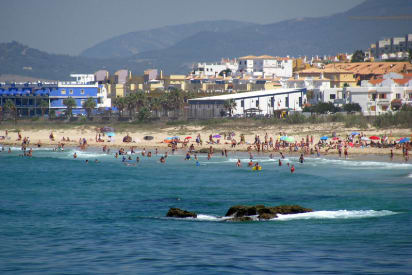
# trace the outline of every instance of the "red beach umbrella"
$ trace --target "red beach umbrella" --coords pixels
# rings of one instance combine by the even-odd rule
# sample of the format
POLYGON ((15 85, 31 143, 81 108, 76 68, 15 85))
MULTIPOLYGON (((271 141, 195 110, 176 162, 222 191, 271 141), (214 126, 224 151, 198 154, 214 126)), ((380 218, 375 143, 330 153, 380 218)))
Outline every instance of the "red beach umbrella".
POLYGON ((192 139, 192 137, 188 136, 189 137, 185 137, 185 139, 192 139))
POLYGON ((380 138, 376 136, 372 136, 370 137, 369 138, 369 139, 374 140, 380 140, 380 138))

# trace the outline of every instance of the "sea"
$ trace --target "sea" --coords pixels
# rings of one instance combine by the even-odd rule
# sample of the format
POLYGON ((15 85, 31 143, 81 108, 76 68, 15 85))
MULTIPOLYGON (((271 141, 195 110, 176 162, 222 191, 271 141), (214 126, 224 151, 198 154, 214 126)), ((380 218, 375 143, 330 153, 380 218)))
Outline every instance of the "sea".
POLYGON ((346 160, 330 157, 307 157, 302 165, 296 157, 285 157, 282 167, 278 166, 278 157, 271 159, 265 155, 258 155, 254 158, 263 167, 260 172, 247 168, 248 156, 241 153, 230 153, 227 158, 217 154, 208 161, 206 155, 199 155, 199 164, 194 160, 184 160, 184 153, 168 156, 165 164, 159 163, 160 153, 149 158, 139 155, 140 161, 124 164, 121 159, 97 150, 80 151, 71 147, 59 153, 49 148, 34 148, 33 157, 23 157, 19 148, 13 147, 11 154, 6 151, 0 152, 0 274, 412 274, 412 162, 390 161, 388 157, 375 157, 368 159, 350 158, 346 160), (258 204, 273 206, 291 204, 311 208, 314 212, 283 216, 267 221, 229 222, 224 216, 231 206, 258 204), (171 206, 198 213, 198 218, 167 218, 166 214, 171 206), (297 170, 292 174, 286 163, 294 164, 297 170), (238 159, 242 160, 243 168, 235 167, 238 159), (75 151, 78 159, 72 158, 75 151))

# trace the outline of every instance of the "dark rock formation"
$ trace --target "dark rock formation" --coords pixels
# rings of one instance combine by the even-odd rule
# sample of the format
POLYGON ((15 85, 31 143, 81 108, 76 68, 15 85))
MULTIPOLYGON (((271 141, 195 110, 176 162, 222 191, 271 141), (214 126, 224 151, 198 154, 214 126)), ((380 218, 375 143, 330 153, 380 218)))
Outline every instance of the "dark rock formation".
POLYGON ((227 212, 225 216, 232 216, 235 218, 258 215, 258 219, 272 219, 277 217, 277 214, 293 214, 311 212, 314 210, 295 205, 284 205, 271 207, 267 207, 263 205, 248 206, 240 205, 232 206, 227 212))
POLYGON ((231 222, 243 222, 252 221, 254 220, 250 217, 246 216, 242 217, 236 217, 229 219, 228 219, 224 221, 231 222))
POLYGON ((191 212, 177 208, 170 208, 166 216, 169 217, 184 218, 191 217, 196 218, 197 216, 197 214, 193 212, 191 212))

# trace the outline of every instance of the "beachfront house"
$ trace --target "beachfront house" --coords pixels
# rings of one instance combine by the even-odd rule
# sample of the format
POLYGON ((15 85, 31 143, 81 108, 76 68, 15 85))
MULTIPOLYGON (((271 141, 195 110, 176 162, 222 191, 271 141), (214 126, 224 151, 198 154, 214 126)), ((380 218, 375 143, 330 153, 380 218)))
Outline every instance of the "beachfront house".
POLYGON ((412 105, 412 74, 405 74, 392 72, 384 75, 379 79, 363 80, 360 87, 347 87, 350 96, 349 101, 352 103, 358 103, 361 107, 364 115, 377 115, 392 111, 392 102, 396 101, 400 105, 405 104, 412 105))
POLYGON ((75 100, 76 105, 73 109, 73 115, 83 115, 87 113, 82 106, 84 101, 92 97, 96 103, 96 110, 99 108, 107 109, 111 107, 111 100, 107 97, 107 92, 103 85, 99 84, 94 79, 94 75, 84 75, 77 74, 71 76, 77 79, 74 81, 69 81, 26 83, 0 83, 0 106, 3 107, 8 100, 11 100, 16 107, 18 116, 23 117, 29 117, 42 115, 42 110, 47 114, 54 109, 57 115, 64 113, 66 107, 63 103, 64 99, 71 97, 75 100), (42 101, 46 102, 48 106, 47 108, 42 107, 42 101))
POLYGON ((188 115, 190 119, 205 119, 222 117, 227 116, 241 117, 256 116, 274 116, 291 111, 302 111, 303 106, 306 102, 306 89, 281 89, 265 90, 230 94, 192 99, 188 99, 189 109, 188 115), (233 107, 228 108, 228 104, 233 107))

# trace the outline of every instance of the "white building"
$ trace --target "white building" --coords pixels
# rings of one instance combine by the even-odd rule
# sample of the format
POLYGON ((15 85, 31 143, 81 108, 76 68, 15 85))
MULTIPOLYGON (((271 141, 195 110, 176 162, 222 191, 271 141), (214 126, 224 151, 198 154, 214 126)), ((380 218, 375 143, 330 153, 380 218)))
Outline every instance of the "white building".
POLYGON ((224 95, 191 99, 188 100, 190 108, 189 113, 189 117, 193 119, 204 119, 224 116, 227 111, 224 106, 226 102, 230 101, 235 102, 236 107, 232 109, 232 115, 235 116, 260 115, 264 116, 269 115, 275 115, 275 113, 283 111, 302 111, 302 107, 306 102, 306 89, 286 89, 278 88, 280 89, 258 91, 224 95))
POLYGON ((323 74, 321 74, 321 77, 300 77, 297 72, 293 78, 285 79, 281 79, 280 82, 283 88, 291 89, 296 88, 306 89, 309 91, 313 91, 313 98, 311 99, 308 98, 308 103, 315 104, 319 102, 326 102, 323 91, 331 87, 330 79, 323 77, 323 74))
POLYGON ((285 58, 269 56, 268 55, 256 56, 249 56, 239 57, 238 68, 238 74, 249 74, 254 76, 271 77, 292 77, 293 69, 293 60, 289 58, 285 58))
POLYGON ((389 73, 384 75, 382 79, 365 80, 361 82, 361 87, 348 87, 349 95, 349 101, 352 103, 357 103, 362 107, 362 112, 366 115, 377 115, 391 111, 391 102, 396 99, 400 101, 403 104, 412 104, 412 74, 389 73))
POLYGON ((221 72, 228 69, 234 73, 238 70, 238 64, 236 59, 232 60, 226 59, 222 59, 220 63, 200 63, 194 64, 193 69, 193 74, 197 76, 207 76, 205 77, 213 76, 217 76, 221 72))

